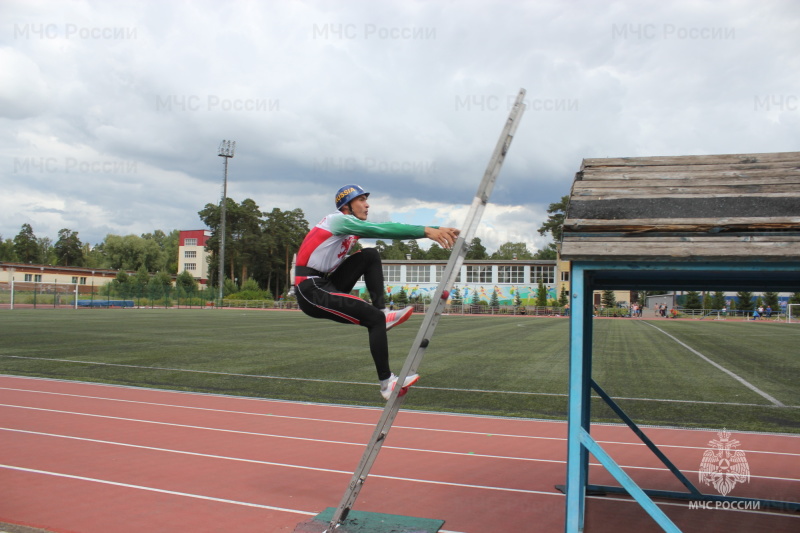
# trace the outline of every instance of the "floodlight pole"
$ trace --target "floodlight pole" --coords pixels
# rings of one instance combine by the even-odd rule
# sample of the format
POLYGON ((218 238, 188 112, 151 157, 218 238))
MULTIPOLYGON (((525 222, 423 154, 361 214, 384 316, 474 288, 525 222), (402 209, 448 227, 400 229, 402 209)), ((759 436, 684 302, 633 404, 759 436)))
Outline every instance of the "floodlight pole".
POLYGON ((228 160, 234 156, 236 141, 224 140, 220 143, 218 156, 224 157, 224 174, 221 205, 220 242, 219 265, 219 304, 221 307, 223 302, 224 280, 225 242, 226 226, 225 228, 226 218, 227 182, 228 164, 228 160))

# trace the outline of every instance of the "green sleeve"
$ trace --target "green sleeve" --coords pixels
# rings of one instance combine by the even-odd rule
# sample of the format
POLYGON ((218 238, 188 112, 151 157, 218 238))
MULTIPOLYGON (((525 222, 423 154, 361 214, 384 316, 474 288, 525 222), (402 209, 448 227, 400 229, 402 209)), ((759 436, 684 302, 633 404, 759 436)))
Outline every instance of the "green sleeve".
POLYGON ((361 220, 352 215, 344 215, 331 221, 331 230, 334 235, 355 235, 364 238, 410 239, 425 238, 425 226, 413 225, 390 222, 382 223, 375 223, 361 220))

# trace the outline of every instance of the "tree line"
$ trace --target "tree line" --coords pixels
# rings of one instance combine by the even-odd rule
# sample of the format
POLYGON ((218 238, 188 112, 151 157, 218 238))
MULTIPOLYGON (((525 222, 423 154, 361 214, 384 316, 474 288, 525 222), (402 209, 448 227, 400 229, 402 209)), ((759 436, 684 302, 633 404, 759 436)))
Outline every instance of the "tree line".
MULTIPOLYGON (((288 289, 291 261, 310 228, 302 209, 262 211, 254 200, 247 198, 240 203, 231 198, 226 198, 225 249, 226 292, 240 288, 248 281, 276 296, 288 289)), ((37 237, 31 225, 26 223, 13 239, 0 237, 0 261, 144 272, 152 274, 176 275, 181 273, 182 262, 178 256, 179 230, 164 231, 160 230, 140 235, 107 235, 103 241, 93 246, 82 242, 77 231, 66 228, 59 231, 55 243, 49 237, 37 237)), ((554 243, 542 250, 530 251, 525 242, 505 243, 491 254, 477 237, 469 243, 466 258, 471 260, 556 259, 556 251, 554 243)), ((386 242, 378 239, 374 245, 384 259, 447 260, 450 253, 434 243, 427 250, 421 248, 416 240, 386 242)), ((205 248, 212 253, 209 259, 209 284, 218 288, 221 205, 208 203, 198 213, 200 219, 212 232, 205 248)), ((568 197, 564 196, 561 201, 550 205, 551 216, 538 232, 558 237, 568 197)))
MULTIPOLYGON (((119 281, 147 285, 146 276, 155 277, 164 285, 168 277, 180 274, 178 284, 188 289, 195 282, 188 273, 179 271, 181 264, 178 254, 179 229, 166 233, 160 229, 137 236, 108 234, 102 242, 94 246, 81 242, 77 231, 62 228, 55 243, 48 237, 37 237, 31 225, 26 223, 13 239, 0 237, 0 261, 106 269, 122 271, 136 271, 137 275, 129 281, 124 277, 119 281)), ((281 295, 288 289, 291 261, 310 227, 301 208, 283 212, 278 207, 264 213, 254 200, 248 198, 239 203, 227 197, 226 210, 226 267, 225 294, 243 290, 259 289, 274 295, 281 295)), ((554 260, 557 256, 556 242, 560 242, 569 196, 565 195, 547 207, 548 218, 538 230, 540 235, 551 237, 553 242, 543 249, 531 252, 524 242, 506 242, 490 254, 477 236, 470 241, 465 258, 469 260, 554 260)), ((450 252, 433 243, 427 250, 421 248, 416 240, 387 242, 377 239, 375 246, 383 259, 396 260, 447 260, 450 252)), ((209 259, 209 285, 218 287, 218 258, 221 205, 208 203, 198 214, 201 220, 212 232, 205 248, 212 253, 209 259)), ((722 309, 727 303, 723 292, 708 292, 704 296, 696 291, 687 291, 684 304, 686 308, 722 309)), ((741 291, 737 295, 739 309, 751 309, 763 303, 777 309, 777 293, 766 293, 754 300, 752 293, 741 291)), ((605 307, 615 307, 613 291, 605 291, 602 302, 605 307)), ((800 292, 791 296, 790 303, 800 303, 800 292)), ((649 292, 640 290, 639 301, 644 303, 649 292)), ((566 295, 562 294, 558 299, 566 301, 566 295)), ((357 242, 356 250, 362 246, 357 242)))
POLYGON ((0 261, 4 261, 61 266, 71 266, 102 269, 123 270, 138 270, 143 267, 147 271, 153 273, 157 272, 176 273, 178 266, 178 246, 179 230, 174 230, 167 234, 160 230, 138 236, 134 235, 121 236, 112 234, 107 235, 103 242, 94 246, 81 242, 78 232, 66 228, 58 231, 58 238, 55 243, 48 237, 37 237, 31 225, 26 223, 22 225, 20 232, 14 238, 3 239, 0 234, 0 261))
MULTIPOLYGON (((720 310, 725 309, 729 310, 752 311, 761 306, 768 306, 777 312, 779 308, 779 292, 766 292, 756 297, 752 291, 736 291, 736 297, 732 298, 722 291, 702 291, 691 290, 687 291, 678 291, 684 293, 678 297, 678 305, 683 308, 693 310, 720 310)), ((603 290, 601 297, 601 303, 604 308, 613 308, 617 306, 616 298, 613 290, 603 290)), ((639 304, 646 304, 648 296, 663 294, 663 291, 636 291, 639 304)), ((790 295, 788 303, 800 303, 800 293, 795 292, 790 295)))

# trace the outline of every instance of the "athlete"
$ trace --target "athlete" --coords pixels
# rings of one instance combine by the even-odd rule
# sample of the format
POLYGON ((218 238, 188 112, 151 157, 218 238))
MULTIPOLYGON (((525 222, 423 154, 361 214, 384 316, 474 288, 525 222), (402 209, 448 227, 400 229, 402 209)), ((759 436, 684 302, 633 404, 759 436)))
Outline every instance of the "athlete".
MULTIPOLYGON (((387 331, 407 320, 414 310, 411 306, 396 311, 386 309, 383 272, 380 254, 373 248, 366 248, 348 256, 349 250, 359 238, 409 239, 430 238, 446 249, 451 249, 459 234, 459 229, 391 223, 379 223, 367 222, 370 194, 358 185, 344 185, 335 195, 336 212, 325 217, 307 234, 297 254, 295 274, 295 291, 300 309, 308 316, 364 326, 368 331, 370 351, 376 367, 382 397, 388 400, 399 378, 390 371, 387 331), (355 284, 363 275, 371 303, 350 294, 355 284)), ((419 379, 418 373, 407 377, 401 387, 405 390, 419 379)))

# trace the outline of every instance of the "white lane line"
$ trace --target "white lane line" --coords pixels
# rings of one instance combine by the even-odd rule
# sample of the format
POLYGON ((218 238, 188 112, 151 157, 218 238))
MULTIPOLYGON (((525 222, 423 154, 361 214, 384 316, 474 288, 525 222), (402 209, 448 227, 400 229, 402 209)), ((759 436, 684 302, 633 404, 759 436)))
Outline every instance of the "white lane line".
MULTIPOLYGON (((557 496, 564 496, 560 491, 549 492, 526 489, 518 489, 506 487, 487 486, 449 482, 381 475, 371 475, 371 477, 380 478, 389 480, 447 486, 504 492, 557 496)), ((165 490, 94 479, 68 474, 62 474, 8 465, 0 464, 0 468, 42 473, 91 481, 95 481, 124 486, 175 494, 192 495, 183 493, 175 493, 165 490)), ((352 476, 352 472, 339 471, 307 467, 300 467, 289 465, 281 465, 277 463, 269 463, 239 459, 237 460, 272 465, 286 466, 330 473, 339 473, 352 476)), ((261 507, 278 510, 285 509, 255 504, 251 504, 229 500, 220 500, 215 498, 198 496, 208 499, 261 507)), ((307 513, 316 515, 317 513, 307 513)))
MULTIPOLYGON (((134 489, 221 503, 257 508, 268 510, 298 514, 305 516, 315 516, 319 513, 265 505, 248 502, 244 502, 188 493, 174 491, 99 479, 42 470, 0 464, 0 468, 35 474, 57 477, 134 489)), ((636 503, 635 500, 604 496, 587 496, 587 498, 607 501, 611 500, 623 503, 636 503)), ((510 490, 512 491, 538 494, 550 496, 564 497, 564 493, 558 492, 551 493, 545 492, 510 490)), ((730 511, 762 514, 775 517, 774 513, 762 511, 731 509, 730 511)), ((687 507, 687 503, 659 502, 658 505, 663 506, 687 507)), ((476 488, 484 488, 479 486, 462 485, 441 483, 445 485, 452 485, 476 488)), ((455 531, 442 529, 442 533, 462 533, 455 531)))
MULTIPOLYGON (((0 354, 1 357, 20 359, 39 360, 54 362, 65 362, 79 364, 133 368, 147 370, 160 370, 179 373, 184 372, 264 379, 327 383, 374 387, 375 383, 360 382, 277 376, 230 373, 214 371, 145 366, 87 361, 81 361, 64 359, 18 356, 0 354)), ((467 389, 440 387, 427 387, 423 385, 415 385, 415 389, 484 394, 493 394, 527 396, 568 397, 568 393, 557 393, 522 391, 514 391, 478 389, 467 389)), ((619 397, 617 399, 636 401, 673 403, 692 403, 716 405, 726 405, 748 407, 758 407, 762 404, 730 402, 717 402, 690 400, 662 399, 657 398, 619 397)), ((800 408, 800 406, 788 406, 781 404, 780 407, 800 408)), ((592 394, 592 398, 599 398, 599 396, 592 394)), ((166 392, 184 392, 182 391, 162 391, 166 392)), ((94 384, 109 386, 108 384, 94 384)))
POLYGON ((157 488, 86 477, 82 476, 49 471, 28 468, 10 465, 0 464, 0 468, 25 472, 52 476, 115 486, 179 496, 250 507, 254 507, 262 509, 300 514, 310 516, 316 516, 319 512, 311 512, 240 501, 219 498, 196 494, 166 490, 157 488))
MULTIPOLYGON (((0 431, 5 431, 57 438, 154 451, 225 460, 305 470, 351 475, 351 472, 323 468, 234 457, 141 445, 134 444, 43 432, 13 428, 0 427, 0 431)), ((465 452, 455 452, 390 446, 386 446, 387 449, 424 453, 491 459, 562 464, 566 464, 566 460, 531 458, 480 454, 465 452)), ((622 465, 621 468, 661 472, 668 472, 664 466, 654 467, 627 465, 622 465)), ((796 482, 800 479, 769 476, 760 476, 751 474, 751 478, 796 482)), ((438 483, 433 481, 427 481, 376 474, 372 477, 400 480, 423 482, 438 483)), ((682 472, 697 475, 700 471, 690 470, 682 470, 682 472)), ((589 466, 602 467, 600 463, 589 461, 589 466)), ((335 444, 351 444, 335 441, 326 441, 335 444)), ((298 439, 314 442, 321 442, 314 439, 298 439)))
POLYGON ((781 407, 785 407, 785 404, 784 404, 772 396, 758 388, 740 376, 720 365, 698 351, 694 349, 677 338, 658 327, 647 322, 642 322, 645 324, 659 331, 673 340, 708 363, 727 374, 754 392, 760 395, 775 405, 781 407))
MULTIPOLYGON (((15 408, 74 415, 96 417, 117 420, 156 424, 186 428, 254 435, 267 437, 361 446, 363 442, 328 441, 324 440, 283 435, 190 425, 96 414, 0 403, 0 407, 15 408)), ((226 410, 198 407, 127 400, 49 392, 23 390, 23 392, 29 392, 95 399, 164 407, 169 407, 247 415, 281 418, 291 420, 313 421, 318 423, 347 424, 374 427, 373 423, 351 422, 328 419, 312 418, 226 410)), ((393 426, 399 429, 460 435, 488 436, 502 438, 555 441, 566 442, 566 437, 546 437, 540 436, 433 428, 410 426, 393 426)), ((646 446, 641 441, 631 442, 604 440, 597 440, 600 444, 630 446, 646 446)), ((749 449, 742 449, 743 452, 787 456, 800 456, 800 453, 778 452, 749 449)), ((706 450, 708 447, 662 444, 660 448, 684 449, 689 450, 706 450)), ((800 435, 782 435, 782 437, 800 438, 800 435)), ((391 449, 406 449, 406 448, 386 446, 391 449)))

